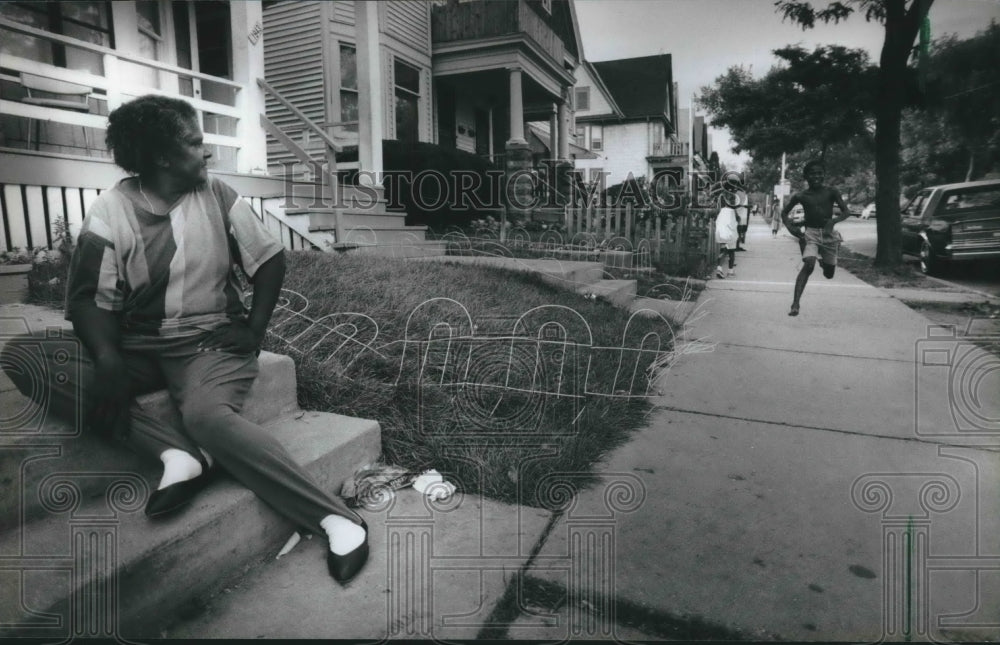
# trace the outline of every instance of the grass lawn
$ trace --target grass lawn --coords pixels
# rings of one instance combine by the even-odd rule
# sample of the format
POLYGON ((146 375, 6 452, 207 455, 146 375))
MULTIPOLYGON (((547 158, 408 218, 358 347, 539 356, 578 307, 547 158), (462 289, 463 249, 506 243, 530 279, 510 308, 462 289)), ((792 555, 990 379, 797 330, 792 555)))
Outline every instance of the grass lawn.
POLYGON ((592 480, 591 466, 643 424, 649 405, 643 397, 673 354, 672 329, 663 319, 634 317, 610 304, 547 285, 535 276, 485 267, 308 252, 290 252, 285 288, 303 296, 288 305, 311 320, 277 311, 265 349, 291 355, 296 362, 300 406, 380 421, 385 462, 418 471, 435 467, 464 491, 507 501, 546 507, 564 485, 581 486, 592 480))
POLYGON ((871 257, 852 251, 845 245, 841 245, 837 259, 838 265, 870 285, 882 288, 948 289, 947 285, 932 280, 924 275, 911 263, 904 262, 894 270, 888 271, 875 268, 871 257))

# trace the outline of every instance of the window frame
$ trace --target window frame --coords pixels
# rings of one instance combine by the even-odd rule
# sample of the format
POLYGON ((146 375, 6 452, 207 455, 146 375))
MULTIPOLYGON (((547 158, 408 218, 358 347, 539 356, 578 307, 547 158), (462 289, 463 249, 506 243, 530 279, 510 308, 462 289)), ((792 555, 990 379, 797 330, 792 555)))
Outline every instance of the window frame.
MULTIPOLYGON (((115 49, 115 42, 113 8, 110 0, 94 0, 95 4, 104 5, 104 15, 107 20, 107 27, 86 22, 64 15, 62 9, 64 5, 60 2, 10 2, 10 5, 40 16, 44 19, 45 25, 43 29, 51 33, 93 44, 75 37, 67 33, 65 27, 67 23, 83 29, 106 34, 107 38, 107 47, 115 49)), ((51 62, 37 61, 43 64, 47 64, 65 69, 77 69, 68 67, 66 49, 69 45, 42 40, 48 45, 51 56, 51 62)))
MULTIPOLYGON (((337 114, 339 123, 347 123, 351 121, 358 121, 360 117, 360 112, 357 119, 349 119, 345 118, 344 109, 345 103, 343 99, 345 93, 355 97, 355 104, 360 110, 360 96, 359 89, 357 85, 357 44, 345 41, 337 41, 337 64, 339 77, 338 80, 337 114), (351 50, 354 54, 354 73, 355 83, 354 87, 346 86, 344 82, 343 66, 344 66, 344 50, 351 50)), ((356 131, 358 126, 356 124, 352 126, 342 126, 351 131, 356 131)))
POLYGON ((396 140, 404 140, 400 138, 397 100, 400 93, 415 100, 416 114, 415 131, 413 141, 420 141, 419 113, 420 109, 421 93, 420 91, 422 83, 421 78, 422 72, 421 68, 398 56, 393 56, 393 114, 394 132, 396 140), (399 75, 397 71, 397 66, 402 66, 412 69, 416 74, 417 85, 415 91, 407 87, 400 85, 398 81, 399 75))
POLYGON ((593 151, 604 151, 603 140, 603 124, 595 124, 590 127, 590 149, 593 151))

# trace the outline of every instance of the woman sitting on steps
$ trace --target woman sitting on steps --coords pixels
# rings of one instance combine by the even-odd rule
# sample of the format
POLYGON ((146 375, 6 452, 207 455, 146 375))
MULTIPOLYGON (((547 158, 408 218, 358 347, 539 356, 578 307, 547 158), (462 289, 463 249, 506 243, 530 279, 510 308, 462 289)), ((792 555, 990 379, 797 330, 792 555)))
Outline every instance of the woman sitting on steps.
POLYGON ((207 175, 207 153, 195 110, 183 100, 149 95, 122 105, 108 116, 107 143, 116 164, 132 175, 101 194, 87 213, 70 266, 65 312, 85 350, 80 357, 81 383, 62 383, 50 377, 40 389, 22 366, 26 343, 42 348, 46 360, 56 360, 45 349, 45 338, 21 337, 7 342, 0 362, 23 394, 48 397, 48 409, 68 420, 82 403, 85 432, 102 432, 163 463, 163 476, 144 509, 149 517, 158 518, 180 509, 205 486, 215 463, 302 530, 329 535, 328 570, 335 579, 344 583, 360 571, 368 556, 367 525, 337 497, 322 490, 311 477, 267 431, 239 415, 258 370, 257 356, 286 272, 283 249, 231 187, 207 175), (134 396, 166 388, 180 413, 183 428, 172 427, 133 404, 134 396), (236 275, 239 266, 255 288, 251 308, 245 311, 236 275))

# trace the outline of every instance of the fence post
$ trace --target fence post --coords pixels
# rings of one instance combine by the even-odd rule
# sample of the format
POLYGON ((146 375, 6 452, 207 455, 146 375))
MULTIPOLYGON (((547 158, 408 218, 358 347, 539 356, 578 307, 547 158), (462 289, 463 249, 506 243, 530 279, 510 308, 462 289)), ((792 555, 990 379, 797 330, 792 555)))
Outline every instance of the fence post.
POLYGON ((608 207, 606 211, 605 220, 605 239, 609 239, 611 236, 612 218, 612 214, 617 212, 617 207, 608 207))
POLYGON ((657 217, 655 223, 655 240, 656 258, 657 262, 661 262, 661 246, 662 242, 661 235, 661 218, 657 217))

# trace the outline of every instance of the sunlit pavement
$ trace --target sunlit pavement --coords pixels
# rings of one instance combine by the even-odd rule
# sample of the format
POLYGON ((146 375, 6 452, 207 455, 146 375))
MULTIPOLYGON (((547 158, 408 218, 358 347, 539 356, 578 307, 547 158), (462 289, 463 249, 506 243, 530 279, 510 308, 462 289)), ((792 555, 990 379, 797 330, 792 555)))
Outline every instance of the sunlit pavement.
POLYGON ((703 350, 682 355, 663 382, 649 426, 605 460, 600 485, 582 491, 554 526, 528 575, 570 588, 570 594, 598 607, 647 608, 669 622, 710 625, 733 638, 848 641, 990 639, 1000 638, 993 599, 1000 597, 1000 575, 990 570, 1000 550, 1000 500, 992 493, 1000 484, 1000 401, 988 393, 1000 391, 996 358, 937 331, 902 302, 840 270, 829 282, 817 271, 808 284, 799 317, 788 317, 794 279, 801 262, 796 241, 785 233, 774 240, 762 221, 752 223, 746 252, 737 254, 736 278, 710 281, 683 336, 703 350))

